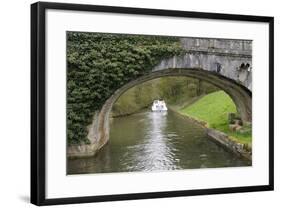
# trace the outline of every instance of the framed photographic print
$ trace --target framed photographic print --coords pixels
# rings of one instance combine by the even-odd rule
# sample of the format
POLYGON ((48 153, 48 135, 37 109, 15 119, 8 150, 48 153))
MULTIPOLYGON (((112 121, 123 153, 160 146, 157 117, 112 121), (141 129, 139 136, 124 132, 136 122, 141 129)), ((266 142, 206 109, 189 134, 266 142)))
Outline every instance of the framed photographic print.
POLYGON ((39 2, 31 5, 31 203, 38 205, 93 202, 228 193, 273 190, 273 26, 273 17, 208 13, 152 9, 39 2))

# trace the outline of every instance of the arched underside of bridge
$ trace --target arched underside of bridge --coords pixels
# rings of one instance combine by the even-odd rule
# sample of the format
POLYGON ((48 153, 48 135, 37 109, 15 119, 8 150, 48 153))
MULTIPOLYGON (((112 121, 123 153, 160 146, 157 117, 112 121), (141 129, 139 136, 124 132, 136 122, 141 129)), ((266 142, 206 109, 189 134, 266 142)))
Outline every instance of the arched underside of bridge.
POLYGON ((210 83, 225 91, 232 99, 236 105, 237 110, 241 117, 243 121, 251 122, 252 114, 252 95, 251 91, 244 86, 239 84, 235 81, 229 78, 227 78, 215 72, 212 72, 201 69, 195 68, 176 68, 171 69, 166 69, 158 71, 151 72, 130 82, 126 84, 122 87, 115 91, 115 92, 105 103, 100 111, 95 112, 92 124, 88 126, 88 139, 90 140, 90 144, 84 145, 72 146, 68 147, 68 157, 78 157, 89 156, 93 155, 103 146, 108 142, 109 138, 109 134, 110 128, 109 123, 110 117, 110 113, 114 104, 121 95, 128 90, 133 87, 147 81, 158 78, 168 76, 185 76, 199 79, 210 83))

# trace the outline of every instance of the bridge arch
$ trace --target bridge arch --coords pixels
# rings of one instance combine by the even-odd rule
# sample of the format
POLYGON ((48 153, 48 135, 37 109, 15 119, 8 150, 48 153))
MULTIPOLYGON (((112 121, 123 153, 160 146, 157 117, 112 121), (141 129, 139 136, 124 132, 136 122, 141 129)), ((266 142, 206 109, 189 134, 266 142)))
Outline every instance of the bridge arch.
MULTIPOLYGON (((109 139, 110 125, 110 113, 114 104, 118 99, 121 95, 131 88, 135 86, 150 80, 162 77, 171 76, 185 76, 200 79, 210 83, 225 91, 232 99, 236 106, 237 110, 241 117, 243 121, 251 122, 252 112, 252 108, 251 104, 252 100, 252 94, 250 90, 246 87, 238 83, 231 79, 225 77, 215 72, 212 72, 201 69, 195 68, 183 69, 179 68, 177 69, 167 69, 159 71, 155 71, 144 75, 126 84, 122 87, 115 91, 113 95, 105 102, 101 110, 95 113, 92 124, 88 128, 88 137, 91 143, 88 146, 89 150, 95 151, 99 149, 107 143, 109 139)), ((82 147, 85 148, 85 145, 82 147)))
POLYGON ((70 157, 80 157, 93 155, 109 141, 109 123, 110 113, 113 105, 122 94, 132 87, 147 81, 158 78, 168 76, 185 76, 199 79, 210 83, 225 91, 233 100, 240 115, 242 120, 251 122, 252 112, 252 68, 251 41, 243 40, 227 40, 213 39, 191 38, 180 38, 181 46, 185 49, 185 54, 169 58, 163 59, 153 69, 148 69, 146 73, 127 83, 113 93, 105 102, 101 109, 95 112, 91 123, 88 127, 88 138, 91 144, 85 144, 68 146, 66 154, 70 157))

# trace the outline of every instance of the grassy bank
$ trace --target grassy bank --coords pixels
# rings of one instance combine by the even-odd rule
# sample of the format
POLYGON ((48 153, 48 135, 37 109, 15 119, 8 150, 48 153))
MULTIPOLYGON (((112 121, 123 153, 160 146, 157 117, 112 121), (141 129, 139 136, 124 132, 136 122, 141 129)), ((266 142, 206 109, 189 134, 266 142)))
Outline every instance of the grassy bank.
POLYGON ((252 137, 251 134, 251 127, 245 125, 243 133, 238 132, 234 132, 229 129, 228 118, 228 113, 237 113, 235 105, 230 97, 223 91, 219 91, 208 94, 197 101, 190 105, 186 107, 179 110, 181 114, 189 116, 202 121, 206 122, 208 127, 216 129, 225 133, 233 139, 245 144, 251 146, 252 137))

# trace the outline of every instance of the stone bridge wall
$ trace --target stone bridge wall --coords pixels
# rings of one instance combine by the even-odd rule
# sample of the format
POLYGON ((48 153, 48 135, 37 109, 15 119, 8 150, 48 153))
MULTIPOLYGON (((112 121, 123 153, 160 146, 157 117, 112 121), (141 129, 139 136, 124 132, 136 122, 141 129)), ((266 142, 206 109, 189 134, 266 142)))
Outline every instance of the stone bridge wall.
POLYGON ((180 56, 176 56, 172 58, 162 60, 152 71, 156 71, 171 68, 197 68, 202 69, 208 71, 216 72, 219 74, 234 80, 238 83, 246 87, 251 91, 252 87, 252 41, 248 40, 236 40, 214 39, 188 38, 181 38, 181 44, 183 48, 187 51, 185 55, 180 56))

